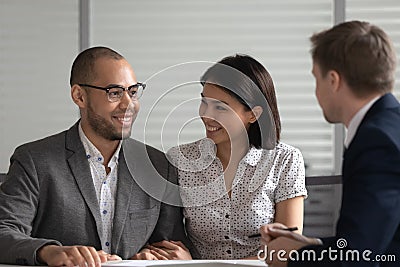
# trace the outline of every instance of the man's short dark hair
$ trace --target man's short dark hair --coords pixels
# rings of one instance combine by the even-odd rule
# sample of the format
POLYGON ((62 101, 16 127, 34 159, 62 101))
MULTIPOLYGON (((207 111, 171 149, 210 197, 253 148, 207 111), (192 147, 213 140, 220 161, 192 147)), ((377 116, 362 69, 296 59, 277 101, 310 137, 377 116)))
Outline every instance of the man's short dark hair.
POLYGON ((94 71, 94 66, 97 59, 104 58, 108 58, 118 60, 124 59, 124 57, 117 52, 109 48, 105 47, 97 46, 99 47, 95 47, 89 48, 83 51, 77 56, 72 65, 70 78, 70 82, 71 88, 74 84, 85 83, 89 83, 95 79, 96 74, 94 71))

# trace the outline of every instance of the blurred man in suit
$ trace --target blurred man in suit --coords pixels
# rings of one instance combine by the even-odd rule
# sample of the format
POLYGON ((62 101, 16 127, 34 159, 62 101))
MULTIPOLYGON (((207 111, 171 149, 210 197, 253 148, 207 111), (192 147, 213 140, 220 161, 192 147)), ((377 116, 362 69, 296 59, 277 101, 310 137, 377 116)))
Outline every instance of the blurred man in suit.
POLYGON ((43 264, 54 266, 100 266, 101 262, 119 258, 116 254, 125 259, 132 257, 148 259, 152 256, 143 249, 143 255, 136 255, 147 243, 158 242, 164 240, 179 240, 188 245, 183 226, 181 209, 163 202, 164 198, 175 198, 170 194, 179 193, 168 190, 167 183, 157 183, 160 179, 176 184, 177 173, 160 151, 129 138, 132 125, 139 110, 139 99, 146 85, 137 81, 133 69, 123 56, 106 47, 95 47, 86 50, 79 54, 73 63, 70 80, 72 101, 79 107, 81 119, 68 130, 46 138, 20 146, 14 151, 8 173, 0 191, 0 263, 36 265, 43 264), (147 181, 153 186, 153 196, 142 188, 148 188, 147 181))
POLYGON ((343 183, 343 192, 341 209, 336 229, 336 237, 317 239, 282 230, 286 226, 279 224, 265 225, 260 229, 263 243, 267 245, 267 262, 275 266, 399 266, 400 262, 400 105, 392 93, 395 78, 396 57, 392 43, 383 30, 366 22, 353 21, 340 24, 311 37, 313 66, 312 72, 316 80, 316 95, 326 120, 331 123, 343 123, 347 129, 342 175, 343 183), (277 252, 283 250, 279 257, 277 252), (387 261, 378 261, 386 258, 387 261))

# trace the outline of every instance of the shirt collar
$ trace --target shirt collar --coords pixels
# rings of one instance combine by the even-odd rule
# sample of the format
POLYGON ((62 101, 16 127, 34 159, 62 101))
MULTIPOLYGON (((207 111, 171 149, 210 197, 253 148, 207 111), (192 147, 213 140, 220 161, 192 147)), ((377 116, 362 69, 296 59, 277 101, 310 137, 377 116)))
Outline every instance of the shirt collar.
POLYGON ((244 161, 248 164, 252 166, 256 166, 260 160, 261 158, 263 149, 258 149, 252 146, 246 155, 244 159, 244 161))
MULTIPOLYGON (((83 131, 82 127, 81 126, 81 122, 80 122, 78 127, 80 139, 84 147, 87 159, 101 163, 105 162, 104 161, 104 158, 100 152, 94 145, 87 137, 83 131)), ((121 149, 122 142, 120 141, 118 146, 115 152, 110 161, 111 164, 111 162, 118 163, 120 149, 121 149)))
POLYGON ((200 153, 201 157, 202 157, 205 159, 215 159, 216 157, 216 146, 212 140, 208 138, 204 138, 199 141, 199 145, 198 146, 200 153))
MULTIPOLYGON (((215 159, 216 157, 216 147, 212 140, 207 138, 200 140, 199 147, 200 153, 204 159, 215 159)), ((251 147, 243 159, 246 163, 252 166, 256 166, 257 164, 260 160, 262 155, 263 149, 258 149, 254 147, 251 147)))
POLYGON ((360 124, 362 120, 368 111, 371 107, 380 97, 379 95, 378 97, 376 97, 366 104, 354 115, 349 124, 347 131, 346 139, 344 144, 347 149, 353 139, 360 124))

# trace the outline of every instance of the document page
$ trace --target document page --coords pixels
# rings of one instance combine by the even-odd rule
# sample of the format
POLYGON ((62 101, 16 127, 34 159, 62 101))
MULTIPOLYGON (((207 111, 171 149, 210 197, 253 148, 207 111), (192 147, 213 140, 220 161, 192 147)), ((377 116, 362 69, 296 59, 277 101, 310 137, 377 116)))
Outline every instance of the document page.
POLYGON ((268 265, 263 262, 258 260, 160 260, 156 261, 146 260, 122 260, 124 261, 108 262, 102 264, 103 267, 147 267, 151 266, 160 267, 172 266, 183 267, 240 267, 259 266, 263 266, 265 267, 268 265))

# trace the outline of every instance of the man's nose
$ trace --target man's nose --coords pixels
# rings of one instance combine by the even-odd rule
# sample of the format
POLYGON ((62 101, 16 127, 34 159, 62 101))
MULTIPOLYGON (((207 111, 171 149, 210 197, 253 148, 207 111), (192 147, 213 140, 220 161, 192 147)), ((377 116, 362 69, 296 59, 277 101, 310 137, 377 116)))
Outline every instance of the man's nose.
POLYGON ((133 104, 133 100, 132 99, 129 95, 127 91, 124 91, 119 104, 122 109, 126 109, 127 108, 131 105, 133 104))

